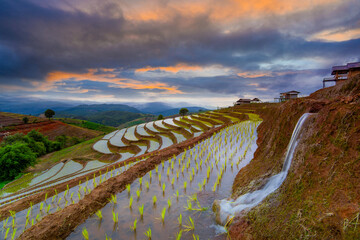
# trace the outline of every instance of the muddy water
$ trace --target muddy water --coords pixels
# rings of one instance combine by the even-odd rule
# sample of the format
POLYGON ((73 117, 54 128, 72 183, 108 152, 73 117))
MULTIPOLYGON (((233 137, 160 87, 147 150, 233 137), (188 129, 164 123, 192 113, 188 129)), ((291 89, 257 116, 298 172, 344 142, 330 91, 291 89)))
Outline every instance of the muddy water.
POLYGON ((240 169, 249 163, 256 148, 256 128, 260 122, 247 121, 227 128, 192 148, 159 165, 157 169, 150 171, 142 178, 130 185, 130 193, 126 190, 116 195, 116 203, 110 202, 101 210, 103 218, 100 220, 95 214, 73 232, 67 239, 82 239, 82 232, 85 227, 91 239, 103 239, 107 236, 113 239, 146 239, 145 233, 150 227, 153 239, 176 239, 177 232, 182 231, 182 239, 193 239, 193 234, 198 235, 200 239, 212 238, 218 234, 211 206, 215 199, 222 199, 230 196, 233 180, 240 169), (189 224, 189 216, 194 222, 195 229, 186 231, 189 224), (133 231, 130 227, 136 218, 137 222, 137 230, 133 231), (144 213, 142 218, 139 212, 139 206, 144 206, 144 213), (113 213, 118 214, 118 223, 113 222, 113 213), (182 225, 177 221, 180 213, 182 217, 182 225), (163 209, 166 211, 164 221, 161 216, 163 209), (155 206, 152 202, 155 195, 157 199, 155 206), (134 199, 130 209, 129 205, 130 199, 134 199), (216 185, 217 179, 221 179, 216 185), (186 181, 186 189, 184 186, 186 181))

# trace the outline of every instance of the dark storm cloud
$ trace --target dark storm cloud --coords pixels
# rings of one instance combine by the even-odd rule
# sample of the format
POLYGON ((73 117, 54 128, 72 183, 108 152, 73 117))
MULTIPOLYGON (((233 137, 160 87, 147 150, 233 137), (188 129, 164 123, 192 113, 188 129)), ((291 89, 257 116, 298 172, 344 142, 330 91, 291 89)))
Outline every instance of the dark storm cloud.
MULTIPOLYGON (((48 73, 56 71, 85 73, 89 68, 117 68, 123 71, 119 76, 133 78, 140 81, 150 80, 136 76, 133 72, 136 68, 148 66, 171 66, 181 62, 190 65, 208 66, 215 65, 237 69, 241 71, 252 71, 263 70, 264 63, 268 65, 267 71, 292 70, 298 68, 311 68, 313 73, 307 77, 316 76, 321 79, 326 73, 326 67, 352 60, 360 60, 360 39, 336 42, 327 42, 316 40, 309 40, 308 36, 323 30, 339 28, 348 29, 356 28, 360 22, 360 3, 356 1, 348 1, 334 7, 330 3, 329 8, 316 8, 278 16, 271 15, 256 19, 244 18, 233 26, 235 30, 224 33, 224 29, 215 24, 207 13, 185 17, 175 13, 165 21, 132 21, 125 18, 122 7, 110 1, 108 5, 98 10, 96 14, 78 10, 70 11, 50 6, 55 2, 49 2, 47 6, 24 0, 2 0, 0 4, 0 83, 22 86, 29 86, 29 81, 44 81, 48 73), (298 65, 298 61, 305 61, 322 58, 324 63, 320 66, 298 65), (340 17, 335 17, 337 12, 347 12, 340 17)), ((193 77, 190 82, 183 78, 153 78, 153 81, 162 82, 175 86, 184 92, 235 94, 245 90, 249 93, 258 91, 253 85, 249 86, 256 79, 245 79, 237 76, 236 72, 225 76, 205 77, 193 77)), ((74 83, 67 82, 68 86, 56 86, 61 90, 89 89, 91 93, 97 91, 109 94, 119 93, 127 97, 137 93, 135 89, 115 89, 108 84, 85 81, 74 83)), ((267 88, 275 92, 293 85, 300 88, 297 84, 299 73, 278 76, 257 78, 258 90, 267 88)), ((154 94, 161 90, 153 89, 154 94)))

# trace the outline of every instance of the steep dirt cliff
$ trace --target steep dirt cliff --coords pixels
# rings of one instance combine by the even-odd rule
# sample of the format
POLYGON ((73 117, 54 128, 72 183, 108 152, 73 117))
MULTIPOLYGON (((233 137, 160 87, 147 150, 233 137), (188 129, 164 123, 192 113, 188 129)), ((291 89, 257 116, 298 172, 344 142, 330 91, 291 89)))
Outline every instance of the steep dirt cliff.
POLYGON ((360 203, 360 75, 339 85, 317 91, 308 97, 277 104, 267 104, 257 105, 256 110, 264 120, 258 129, 258 148, 252 161, 238 173, 233 185, 233 198, 252 190, 257 189, 263 185, 269 177, 279 172, 282 166, 286 149, 297 121, 303 113, 308 112, 318 113, 312 116, 303 132, 292 162, 289 174, 281 187, 267 198, 258 206, 236 218, 230 228, 231 239, 360 239, 359 207, 360 203))

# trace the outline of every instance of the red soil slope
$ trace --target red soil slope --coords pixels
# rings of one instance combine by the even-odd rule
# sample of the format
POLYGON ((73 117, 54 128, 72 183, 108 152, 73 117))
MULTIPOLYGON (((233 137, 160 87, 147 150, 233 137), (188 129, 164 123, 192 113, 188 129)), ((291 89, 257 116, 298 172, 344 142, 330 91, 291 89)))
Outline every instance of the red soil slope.
POLYGON ((102 133, 94 130, 85 129, 80 127, 66 124, 59 121, 42 121, 44 122, 34 123, 23 124, 12 126, 10 130, 3 130, 0 134, 0 142, 4 136, 8 135, 12 135, 16 133, 21 133, 26 134, 32 130, 36 130, 49 137, 50 140, 54 140, 57 136, 64 135, 72 137, 82 138, 87 140, 95 137, 100 135, 102 133))

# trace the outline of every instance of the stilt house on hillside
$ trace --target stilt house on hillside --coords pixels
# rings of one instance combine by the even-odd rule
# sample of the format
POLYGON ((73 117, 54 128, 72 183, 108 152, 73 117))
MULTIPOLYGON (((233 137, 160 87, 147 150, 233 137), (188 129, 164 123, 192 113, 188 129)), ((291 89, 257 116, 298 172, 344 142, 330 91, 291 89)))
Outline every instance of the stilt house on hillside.
POLYGON ((233 104, 236 105, 240 105, 254 103, 260 103, 261 101, 260 99, 256 98, 252 99, 240 99, 233 104))
POLYGON ((276 101, 282 102, 287 100, 294 99, 298 98, 298 94, 301 92, 296 91, 292 90, 294 91, 291 91, 280 93, 280 97, 279 98, 275 98, 275 102, 276 101))
POLYGON ((338 83, 346 80, 351 77, 355 75, 360 74, 360 62, 356 62, 352 63, 347 63, 346 65, 338 66, 333 66, 332 69, 331 75, 333 75, 333 77, 324 78, 323 81, 323 88, 325 88, 326 81, 327 82, 335 82, 335 84, 339 84, 338 83))

